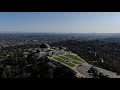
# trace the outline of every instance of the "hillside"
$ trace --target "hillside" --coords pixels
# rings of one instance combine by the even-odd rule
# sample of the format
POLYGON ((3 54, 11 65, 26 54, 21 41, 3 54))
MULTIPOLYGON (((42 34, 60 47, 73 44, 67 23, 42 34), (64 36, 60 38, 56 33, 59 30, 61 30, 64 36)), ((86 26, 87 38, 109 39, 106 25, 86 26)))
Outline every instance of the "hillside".
POLYGON ((51 44, 52 47, 52 45, 57 46, 62 46, 67 47, 67 50, 77 54, 81 57, 86 61, 89 63, 97 66, 111 71, 116 72, 119 74, 120 66, 120 54, 119 56, 120 48, 120 44, 118 43, 112 42, 108 42, 97 40, 82 41, 68 40, 67 41, 63 41, 56 43, 51 44))

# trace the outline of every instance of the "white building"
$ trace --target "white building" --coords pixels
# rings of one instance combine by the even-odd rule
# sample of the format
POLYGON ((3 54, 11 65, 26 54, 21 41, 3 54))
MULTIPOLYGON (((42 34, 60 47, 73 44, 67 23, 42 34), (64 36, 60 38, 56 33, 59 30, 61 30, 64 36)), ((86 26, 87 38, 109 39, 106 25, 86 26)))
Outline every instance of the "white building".
POLYGON ((46 56, 50 56, 54 55, 65 54, 65 52, 61 47, 58 49, 50 49, 50 46, 47 44, 42 44, 41 43, 40 48, 37 49, 35 53, 34 51, 34 56, 38 57, 38 58, 46 56))

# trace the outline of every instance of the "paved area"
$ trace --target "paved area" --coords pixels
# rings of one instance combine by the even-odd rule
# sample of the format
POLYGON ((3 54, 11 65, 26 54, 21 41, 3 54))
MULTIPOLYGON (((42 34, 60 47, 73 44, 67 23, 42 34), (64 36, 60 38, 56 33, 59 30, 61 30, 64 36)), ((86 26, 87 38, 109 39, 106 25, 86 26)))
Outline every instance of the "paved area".
POLYGON ((86 71, 90 69, 90 66, 82 64, 83 65, 80 65, 76 66, 76 70, 83 75, 89 78, 90 78, 94 77, 88 74, 90 73, 86 73, 88 72, 86 71))
POLYGON ((98 67, 94 67, 99 71, 102 71, 103 73, 103 75, 107 75, 108 74, 110 78, 120 78, 120 75, 116 75, 116 73, 109 71, 98 67))
MULTIPOLYGON (((87 78, 92 78, 92 76, 88 74, 90 73, 87 73, 87 69, 88 71, 92 65, 91 65, 87 63, 83 63, 83 64, 76 67, 76 69, 77 71, 85 76, 89 77, 87 78)), ((108 74, 110 78, 120 78, 120 75, 116 75, 116 73, 103 69, 98 67, 93 67, 96 68, 98 70, 98 74, 99 72, 103 72, 103 75, 107 75, 108 74)))

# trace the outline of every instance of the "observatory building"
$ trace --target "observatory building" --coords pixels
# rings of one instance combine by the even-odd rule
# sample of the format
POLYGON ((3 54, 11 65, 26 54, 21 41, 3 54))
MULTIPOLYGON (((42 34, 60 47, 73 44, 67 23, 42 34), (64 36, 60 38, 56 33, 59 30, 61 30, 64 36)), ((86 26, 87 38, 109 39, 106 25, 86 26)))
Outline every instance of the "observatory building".
POLYGON ((50 56, 54 55, 65 54, 65 52, 62 47, 53 49, 50 48, 49 44, 45 43, 44 43, 40 45, 40 48, 37 48, 36 52, 33 53, 34 56, 38 58, 46 56, 50 56))

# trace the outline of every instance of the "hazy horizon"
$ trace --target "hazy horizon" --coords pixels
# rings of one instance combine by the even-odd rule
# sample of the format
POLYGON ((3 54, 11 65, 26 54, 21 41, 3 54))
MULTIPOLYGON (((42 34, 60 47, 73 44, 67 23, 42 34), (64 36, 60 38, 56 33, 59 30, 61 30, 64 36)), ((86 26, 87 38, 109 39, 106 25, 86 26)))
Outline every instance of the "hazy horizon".
POLYGON ((6 33, 17 32, 34 33, 120 33, 120 13, 118 12, 0 12, 0 33, 6 33))

